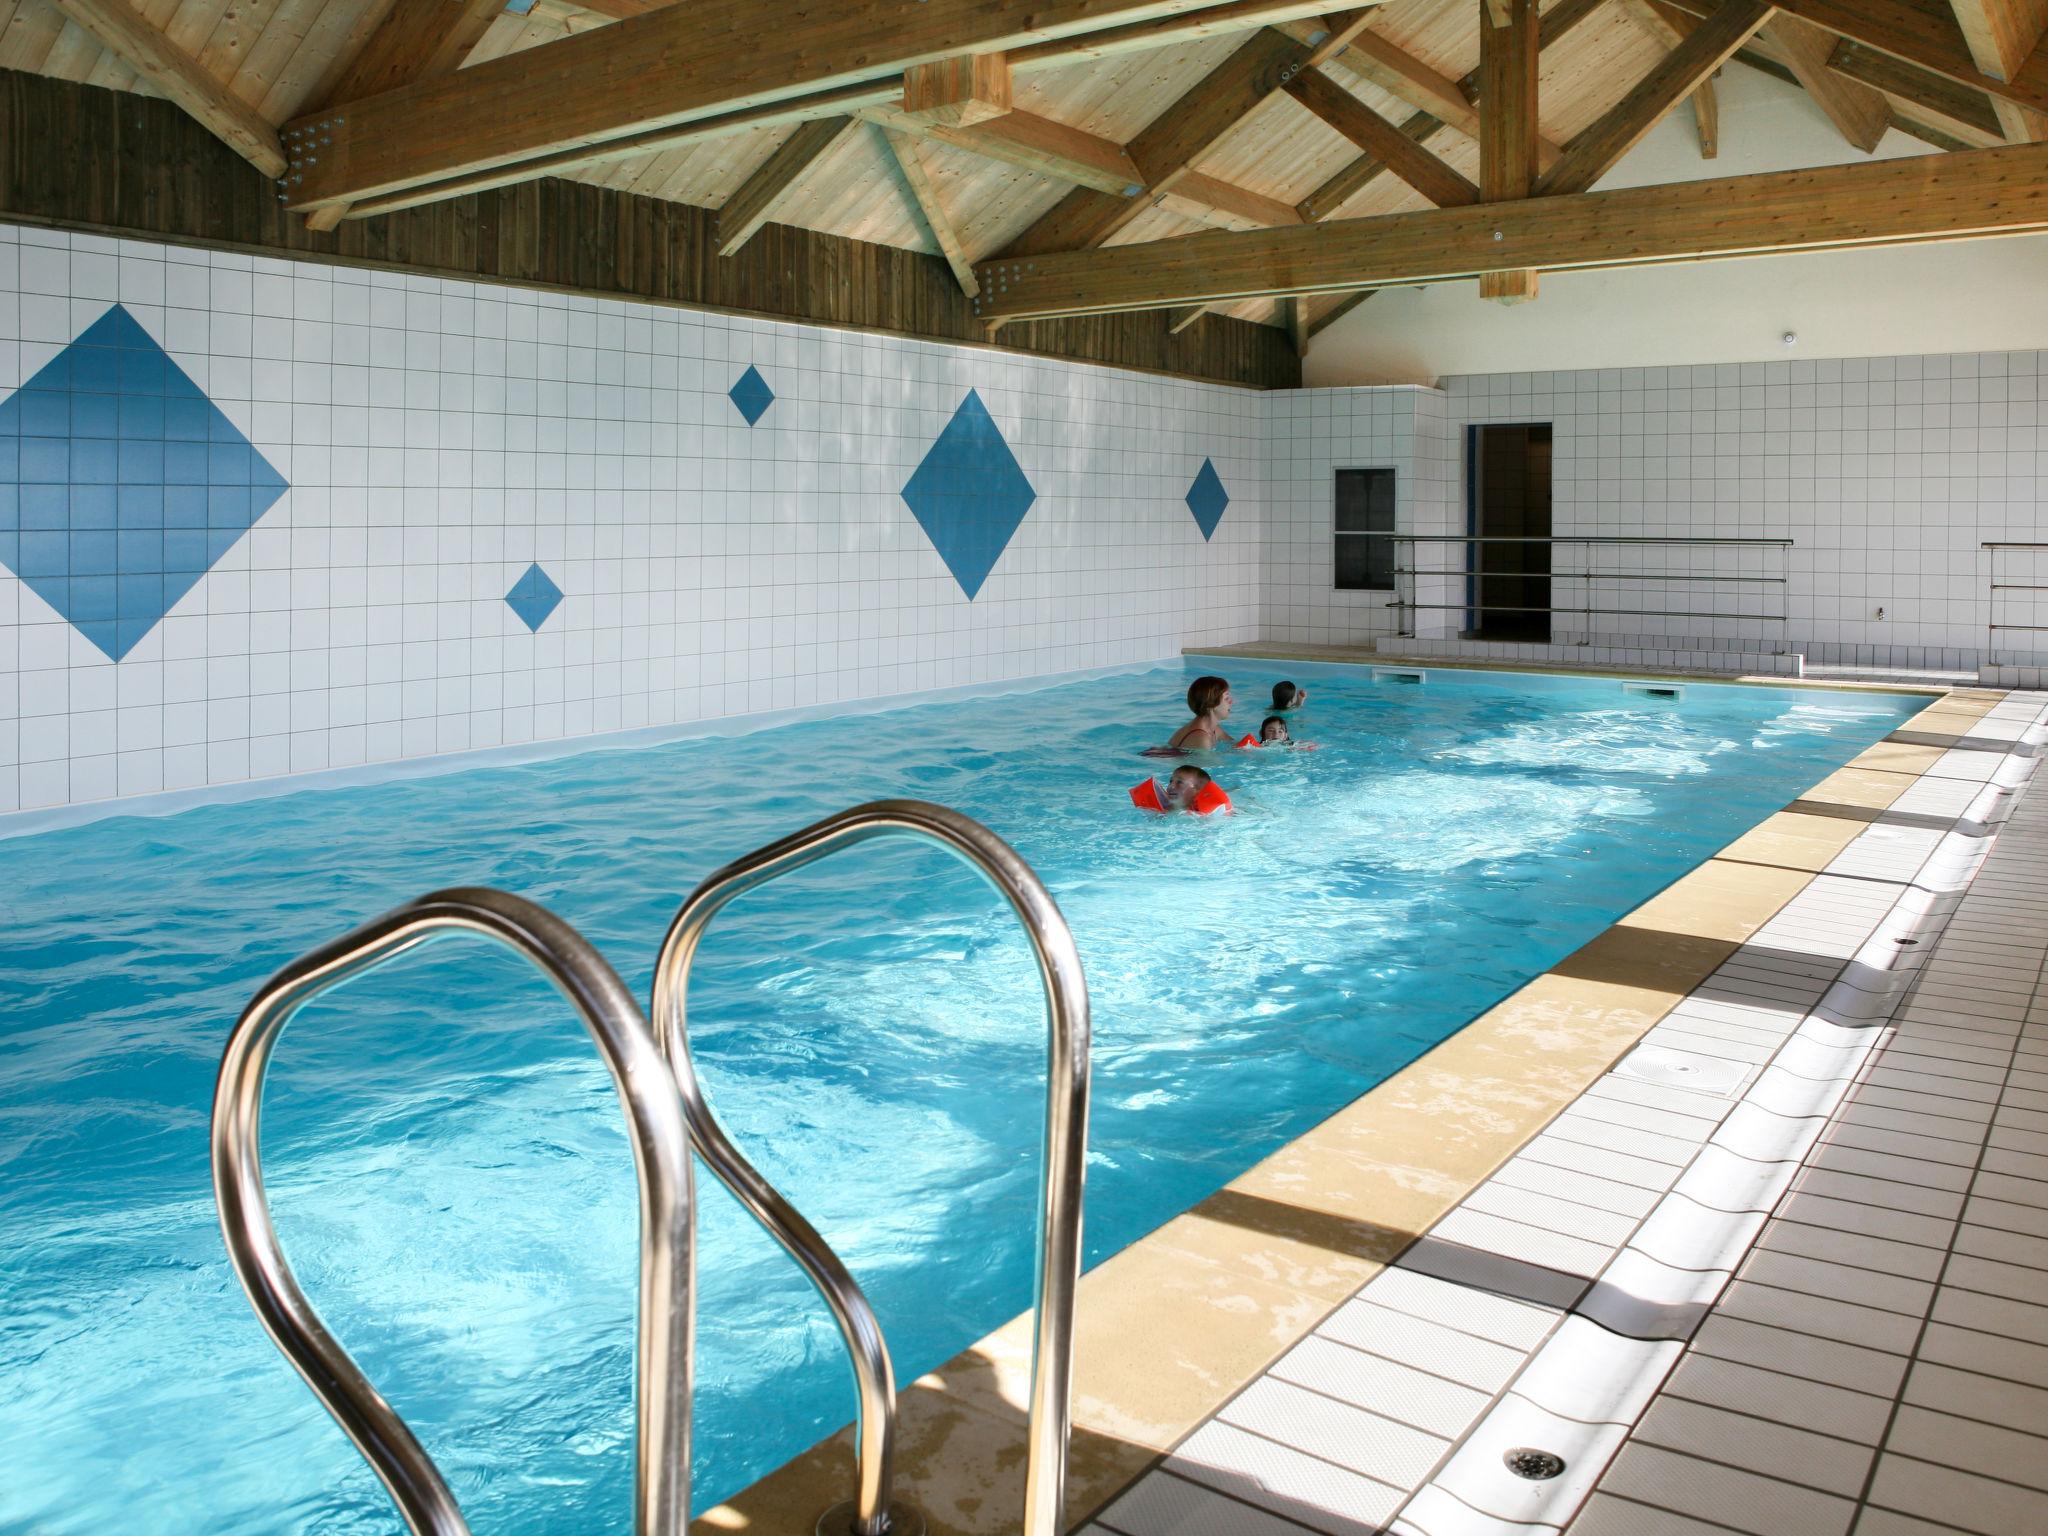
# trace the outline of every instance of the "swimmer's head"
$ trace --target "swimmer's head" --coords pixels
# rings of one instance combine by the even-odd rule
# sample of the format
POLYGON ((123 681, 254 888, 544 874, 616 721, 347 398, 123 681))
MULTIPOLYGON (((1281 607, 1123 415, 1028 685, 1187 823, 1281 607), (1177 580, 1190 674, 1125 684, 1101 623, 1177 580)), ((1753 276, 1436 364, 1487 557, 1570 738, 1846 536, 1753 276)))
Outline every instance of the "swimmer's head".
POLYGON ((1203 769, 1190 765, 1184 765, 1175 769, 1167 781, 1164 796, 1165 807, 1170 811, 1185 811, 1191 809, 1196 798, 1211 782, 1211 776, 1203 769))
POLYGON ((1211 676, 1202 676, 1194 680, 1187 692, 1187 704, 1193 714, 1199 717, 1213 713, 1218 719, 1227 718, 1233 700, 1227 679, 1211 676))
POLYGON ((1278 715, 1271 715, 1264 720, 1260 728, 1259 739, 1262 743, 1288 742, 1290 738, 1286 721, 1278 715))
POLYGON ((1283 681, 1275 684, 1272 693, 1272 709, 1281 710, 1297 707, 1306 702, 1307 694, 1290 681, 1283 681))

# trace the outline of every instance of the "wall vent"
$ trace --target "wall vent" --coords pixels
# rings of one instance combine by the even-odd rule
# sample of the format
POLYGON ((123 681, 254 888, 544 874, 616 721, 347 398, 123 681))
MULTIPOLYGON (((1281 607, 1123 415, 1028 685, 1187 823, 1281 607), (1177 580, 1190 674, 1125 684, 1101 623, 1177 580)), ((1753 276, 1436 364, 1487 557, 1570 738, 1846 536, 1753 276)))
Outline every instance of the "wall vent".
POLYGON ((1683 699, 1685 691, 1683 685, 1634 681, 1622 683, 1624 694, 1669 701, 1677 701, 1683 699))
POLYGON ((1382 667, 1373 667, 1371 675, 1373 682, 1389 682, 1410 685, 1421 685, 1427 680, 1425 671, 1382 667))

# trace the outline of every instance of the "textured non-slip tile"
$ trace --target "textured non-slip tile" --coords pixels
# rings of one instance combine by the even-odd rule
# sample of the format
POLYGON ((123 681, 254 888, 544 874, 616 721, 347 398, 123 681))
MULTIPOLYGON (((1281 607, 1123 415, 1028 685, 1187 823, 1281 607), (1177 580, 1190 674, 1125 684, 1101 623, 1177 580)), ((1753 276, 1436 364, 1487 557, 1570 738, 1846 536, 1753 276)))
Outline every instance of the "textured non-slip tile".
POLYGON ((1504 1188, 1531 1191, 1638 1221, 1656 1204, 1657 1194, 1640 1186, 1544 1163, 1523 1154, 1503 1165, 1488 1182, 1504 1188))
POLYGON ((1622 1243, 1636 1227, 1637 1218, 1578 1203, 1560 1195, 1503 1184, 1497 1176, 1465 1199, 1461 1209, 1480 1212, 1610 1248, 1622 1243))
POLYGON ((1125 1495, 1103 1511, 1099 1523, 1122 1536, 1300 1536, 1305 1527, 1272 1514, 1254 1505, 1224 1496, 1200 1484, 1163 1473, 1154 1473, 1140 1480, 1125 1495))
POLYGON ((1668 1189, 1682 1171, 1682 1164, 1630 1155, 1609 1148, 1550 1135, 1546 1132, 1532 1140, 1518 1155, 1520 1159, 1550 1167, 1562 1168, 1625 1184, 1659 1194, 1668 1189))
POLYGON ((1904 1355, 1910 1353, 1920 1328, 1920 1318, 1897 1312, 1857 1305, 1839 1298, 1777 1288, 1740 1279, 1726 1290, 1716 1307, 1719 1314, 1805 1334, 1904 1355))
POLYGON ((1765 1367, 1705 1355, 1688 1351, 1664 1387, 1668 1395, 1872 1446, 1878 1443, 1891 1417, 1891 1397, 1833 1386, 1765 1367))
POLYGON ((1935 1247, 1946 1244, 1955 1224, 1950 1220, 1866 1203, 1832 1198, 1807 1190, 1795 1190, 1779 1205, 1777 1215, 1782 1219, 1857 1235, 1935 1247))
POLYGON ((1763 1533, 1798 1533, 1802 1536, 1845 1536, 1856 1507, 1847 1499, 1639 1442, 1625 1448, 1601 1484, 1605 1490, 1680 1513, 1725 1524, 1739 1530, 1763 1533))
POLYGON ((1401 1421, 1436 1436, 1460 1436, 1491 1400, 1485 1393, 1339 1343, 1319 1335, 1311 1335, 1272 1366, 1272 1376, 1401 1421))
MULTIPOLYGON (((1923 1359, 1909 1373, 1903 1401, 1934 1411, 1999 1425, 2038 1438, 2048 1438, 2048 1389, 1967 1371, 1923 1359)), ((2000 1472, 2015 1481, 2029 1481, 2029 1477, 2000 1472)), ((1910 1449, 1901 1442, 1897 1448, 1910 1449)))
POLYGON ((1577 1518, 1567 1529, 1571 1536, 1725 1536, 1731 1528, 1725 1524, 1700 1520, 1615 1495, 1604 1490, 1595 1493, 1577 1518))
POLYGON ((1343 1402, 1269 1375, 1253 1383, 1221 1411, 1220 1419, 1241 1429, 1403 1489, 1419 1484, 1449 1446, 1448 1440, 1382 1414, 1343 1402))
MULTIPOLYGON (((1402 1492, 1387 1484, 1213 1419, 1190 1437, 1164 1466, 1169 1471, 1333 1536, 1374 1536, 1401 1501, 1402 1492)), ((1107 1516, 1113 1523, 1118 1518, 1113 1510, 1107 1516)))
POLYGON ((1382 1272, 1362 1294, 1361 1300, 1526 1352, 1532 1349, 1545 1337, 1557 1321, 1557 1309, 1476 1289, 1397 1264, 1382 1272))
POLYGON ((1738 1272, 1741 1279, 1774 1288, 1834 1299, 1917 1318, 1923 1314, 1934 1289, 1932 1282, 1887 1273, 1880 1270, 1841 1265, 1792 1253, 1753 1249, 1738 1272))
POLYGON ((1890 1453, 1881 1456, 1868 1497, 1871 1505, 1956 1524, 1978 1536, 2011 1536, 2048 1528, 2048 1493, 1890 1453))
POLYGON ((1498 1391, 1522 1364, 1523 1352, 1365 1302, 1356 1300, 1338 1309, 1317 1331, 1329 1339, 1488 1393, 1498 1391))
POLYGON ((1635 1440, 1742 1468, 1768 1478, 1805 1485, 1850 1498, 1858 1497, 1875 1451, 1870 1446, 1676 1398, 1661 1397, 1636 1427, 1635 1440))
POLYGON ((1814 1381, 1878 1395, 1893 1395, 1904 1376, 1907 1361, 1899 1356, 1785 1330, 1761 1326, 1717 1314, 1706 1319, 1695 1336, 1694 1346, 1699 1352, 1804 1377, 1814 1381))

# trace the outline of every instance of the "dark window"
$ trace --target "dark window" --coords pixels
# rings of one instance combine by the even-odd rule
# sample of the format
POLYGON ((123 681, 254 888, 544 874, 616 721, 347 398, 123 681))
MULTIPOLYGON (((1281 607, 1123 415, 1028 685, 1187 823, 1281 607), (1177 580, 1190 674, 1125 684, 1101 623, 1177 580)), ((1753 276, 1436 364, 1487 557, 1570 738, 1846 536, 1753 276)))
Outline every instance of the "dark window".
POLYGON ((1336 470, 1335 503, 1335 589, 1340 590, 1394 590, 1395 540, 1385 536, 1395 529, 1395 471, 1390 468, 1336 470))

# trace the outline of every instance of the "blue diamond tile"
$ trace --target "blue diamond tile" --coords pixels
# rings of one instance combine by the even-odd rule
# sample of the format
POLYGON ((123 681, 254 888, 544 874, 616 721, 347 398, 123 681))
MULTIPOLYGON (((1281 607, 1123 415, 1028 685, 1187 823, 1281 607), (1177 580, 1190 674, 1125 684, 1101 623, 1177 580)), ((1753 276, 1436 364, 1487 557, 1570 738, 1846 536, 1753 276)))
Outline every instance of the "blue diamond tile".
POLYGON ((116 303, 0 406, 0 560, 114 662, 124 657, 288 489, 287 483, 122 306, 116 303))
POLYGON ((563 598, 561 589, 536 562, 522 574, 505 597, 506 602, 530 631, 537 631, 555 610, 563 598))
POLYGON ((1206 541, 1211 538, 1230 499, 1210 459, 1206 458, 1184 499, 1206 541))
POLYGON ((977 594, 1037 496, 977 393, 970 390, 900 493, 970 601, 977 594))
POLYGON ((755 425, 776 397, 756 368, 750 364, 729 391, 729 397, 749 426, 755 425))

